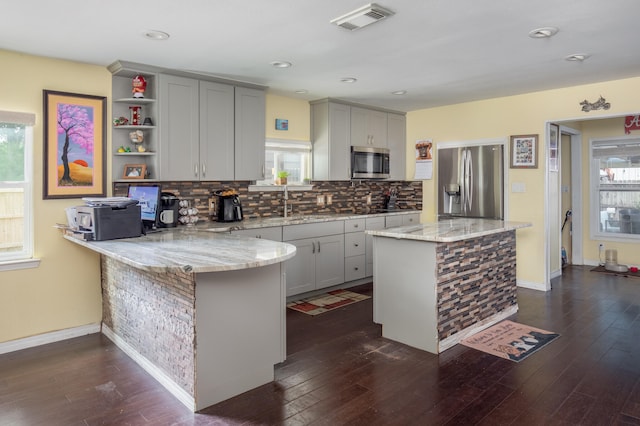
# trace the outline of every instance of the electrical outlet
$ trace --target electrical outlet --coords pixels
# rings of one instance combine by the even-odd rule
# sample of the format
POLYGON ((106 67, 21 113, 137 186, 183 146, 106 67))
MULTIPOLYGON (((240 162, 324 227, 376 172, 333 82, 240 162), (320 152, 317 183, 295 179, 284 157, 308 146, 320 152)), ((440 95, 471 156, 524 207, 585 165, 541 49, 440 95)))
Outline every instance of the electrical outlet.
POLYGON ((317 195, 316 202, 317 206, 324 206, 325 204, 325 199, 324 195, 317 195))
POLYGON ((366 197, 366 205, 368 205, 368 206, 372 204, 372 199, 371 194, 368 194, 366 197))
POLYGON ((326 203, 327 205, 331 205, 332 203, 332 194, 327 194, 326 197, 326 203))

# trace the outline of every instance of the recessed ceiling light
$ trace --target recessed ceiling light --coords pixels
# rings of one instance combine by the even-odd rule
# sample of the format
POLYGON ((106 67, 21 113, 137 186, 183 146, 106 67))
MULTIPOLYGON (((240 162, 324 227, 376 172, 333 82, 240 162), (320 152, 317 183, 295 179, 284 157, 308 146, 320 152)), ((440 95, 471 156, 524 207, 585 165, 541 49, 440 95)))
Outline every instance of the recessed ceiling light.
POLYGON ((350 77, 348 78, 342 78, 340 81, 344 83, 348 83, 349 84, 357 82, 357 79, 355 78, 350 77))
POLYGON ((565 59, 566 60, 568 61, 581 62, 585 60, 590 57, 590 55, 584 54, 571 54, 573 55, 566 56, 565 59))
POLYGON ((554 27, 543 27, 541 28, 535 29, 529 32, 529 37, 534 38, 548 38, 553 36, 554 35, 558 32, 558 28, 554 27))
POLYGON ((397 91, 391 92, 391 94, 396 95, 404 95, 408 92, 405 90, 401 90, 397 91))
POLYGON ((275 61, 271 62, 271 65, 276 68, 288 68, 292 66, 292 63, 285 61, 275 61))
POLYGON ((166 40, 171 36, 167 33, 162 31, 156 30, 147 30, 143 32, 144 37, 145 37, 151 40, 155 40, 159 41, 164 40, 166 40))

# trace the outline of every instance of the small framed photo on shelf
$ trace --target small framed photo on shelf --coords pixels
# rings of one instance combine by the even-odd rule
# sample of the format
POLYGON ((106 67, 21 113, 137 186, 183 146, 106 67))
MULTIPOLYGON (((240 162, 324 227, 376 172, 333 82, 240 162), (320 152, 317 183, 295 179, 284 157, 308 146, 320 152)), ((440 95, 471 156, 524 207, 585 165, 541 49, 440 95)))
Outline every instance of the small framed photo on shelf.
POLYGON ((146 175, 146 164, 125 164, 124 166, 122 179, 144 179, 146 175))
POLYGON ((510 137, 511 143, 510 149, 511 155, 510 168, 538 168, 538 134, 534 135, 516 135, 510 137))

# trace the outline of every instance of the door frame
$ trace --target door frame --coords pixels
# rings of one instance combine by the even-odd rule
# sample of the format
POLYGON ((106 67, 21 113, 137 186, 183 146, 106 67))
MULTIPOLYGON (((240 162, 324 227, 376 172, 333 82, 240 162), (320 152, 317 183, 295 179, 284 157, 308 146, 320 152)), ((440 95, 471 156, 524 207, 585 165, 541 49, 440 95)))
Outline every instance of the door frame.
MULTIPOLYGON (((583 264, 583 226, 584 216, 582 211, 583 199, 582 193, 583 183, 582 156, 582 135, 580 131, 559 123, 559 139, 563 134, 571 136, 571 195, 572 223, 571 264, 583 264)), ((545 233, 546 237, 545 250, 545 291, 551 290, 551 283, 552 275, 550 257, 552 244, 556 244, 559 252, 562 244, 562 239, 552 240, 550 225, 552 220, 559 220, 561 212, 545 208, 545 233)), ((552 192, 550 186, 550 172, 547 161, 545 167, 545 197, 547 208, 552 204, 550 199, 552 192)), ((549 152, 550 140, 550 125, 553 121, 547 121, 545 126, 546 130, 545 152, 549 152)), ((562 173, 562 151, 560 148, 558 159, 558 173, 562 173)), ((561 206, 561 191, 559 187, 555 192, 558 198, 553 204, 561 206)))

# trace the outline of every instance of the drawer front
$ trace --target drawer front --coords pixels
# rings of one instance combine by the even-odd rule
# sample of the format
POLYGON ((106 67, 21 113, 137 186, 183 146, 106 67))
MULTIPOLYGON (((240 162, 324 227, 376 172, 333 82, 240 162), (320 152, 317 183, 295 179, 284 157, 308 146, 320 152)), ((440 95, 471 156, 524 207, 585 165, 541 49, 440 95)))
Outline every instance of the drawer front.
POLYGON ((419 224, 420 222, 420 214, 408 214, 410 215, 406 215, 402 216, 402 222, 403 226, 406 225, 412 225, 419 224))
POLYGON ((317 223, 288 225, 283 227, 283 241, 287 241, 310 238, 320 237, 326 235, 344 234, 344 220, 337 220, 335 221, 321 222, 317 223))
POLYGON ((268 227, 264 228, 247 229, 232 231, 232 235, 239 235, 270 240, 279 242, 282 241, 282 227, 268 227))
POLYGON ((363 278, 365 277, 365 259, 364 254, 360 256, 354 256, 345 258, 345 282, 351 281, 363 278))
POLYGON ((366 222, 364 218, 360 219, 350 219, 346 220, 344 225, 345 227, 344 233, 359 232, 365 230, 365 222, 366 222))
POLYGON ((398 215, 393 215, 395 216, 387 216, 385 219, 385 228, 390 228, 402 226, 402 216, 398 215))
POLYGON ((345 256, 349 257, 350 256, 365 255, 365 236, 364 232, 359 232, 357 233, 351 233, 345 234, 345 256))
POLYGON ((374 217, 372 218, 366 218, 365 223, 366 230, 381 230, 385 228, 385 217, 374 217))

